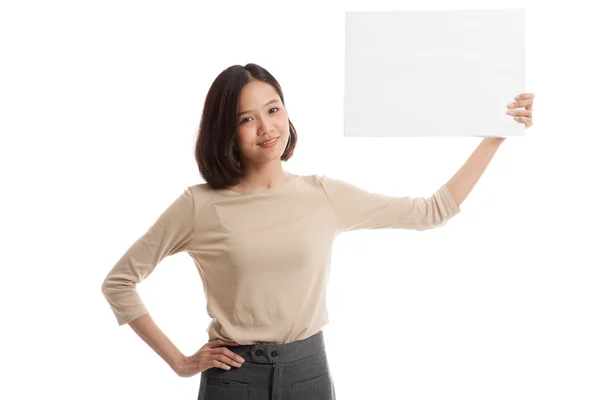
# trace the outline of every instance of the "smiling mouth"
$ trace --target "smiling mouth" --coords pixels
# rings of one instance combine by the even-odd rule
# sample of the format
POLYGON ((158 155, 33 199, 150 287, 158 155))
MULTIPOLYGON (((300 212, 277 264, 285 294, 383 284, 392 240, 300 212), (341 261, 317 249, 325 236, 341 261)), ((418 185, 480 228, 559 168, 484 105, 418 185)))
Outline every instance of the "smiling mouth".
POLYGON ((276 139, 277 141, 279 137, 276 137, 268 141, 262 142, 261 141, 260 145, 269 144, 270 144, 276 141, 276 139))

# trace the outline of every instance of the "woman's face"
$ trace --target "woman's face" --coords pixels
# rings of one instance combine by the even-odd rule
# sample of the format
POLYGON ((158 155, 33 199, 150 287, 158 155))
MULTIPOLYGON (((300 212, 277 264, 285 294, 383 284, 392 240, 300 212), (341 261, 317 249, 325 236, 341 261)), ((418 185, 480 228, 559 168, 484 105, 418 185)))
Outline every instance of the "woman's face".
POLYGON ((243 158, 254 162, 263 163, 280 159, 285 150, 290 133, 287 113, 276 90, 270 84, 260 81, 252 81, 244 86, 240 95, 237 112, 237 134, 235 142, 243 158), (270 147, 265 147, 259 144, 273 138, 278 138, 274 146, 270 147))

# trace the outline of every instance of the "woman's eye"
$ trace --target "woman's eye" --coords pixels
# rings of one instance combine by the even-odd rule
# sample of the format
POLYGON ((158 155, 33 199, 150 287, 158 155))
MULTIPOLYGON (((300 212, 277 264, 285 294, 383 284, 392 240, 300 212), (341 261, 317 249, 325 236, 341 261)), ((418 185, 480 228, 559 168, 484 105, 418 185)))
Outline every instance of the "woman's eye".
MULTIPOLYGON (((241 124, 245 123, 248 118, 252 118, 251 117, 247 117, 243 119, 240 123, 241 124)), ((275 107, 274 107, 269 110, 269 111, 274 110, 272 109, 279 110, 279 108, 275 107)))

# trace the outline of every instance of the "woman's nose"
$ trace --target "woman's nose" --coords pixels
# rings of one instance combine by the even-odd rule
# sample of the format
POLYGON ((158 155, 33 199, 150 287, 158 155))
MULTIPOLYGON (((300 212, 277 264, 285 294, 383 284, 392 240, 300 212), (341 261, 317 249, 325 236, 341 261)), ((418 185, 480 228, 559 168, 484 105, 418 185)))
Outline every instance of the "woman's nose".
POLYGON ((262 118, 261 120, 260 118, 259 127, 260 131, 267 133, 272 131, 272 124, 266 118, 262 118))

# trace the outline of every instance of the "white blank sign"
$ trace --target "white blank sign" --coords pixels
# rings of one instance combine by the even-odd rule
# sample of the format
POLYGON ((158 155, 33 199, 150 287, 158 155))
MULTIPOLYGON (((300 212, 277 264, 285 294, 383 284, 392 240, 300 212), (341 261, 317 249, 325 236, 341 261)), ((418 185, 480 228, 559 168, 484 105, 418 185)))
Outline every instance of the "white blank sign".
POLYGON ((452 10, 441 11, 346 12, 345 43, 344 135, 357 137, 428 136, 524 136, 524 125, 506 114, 507 106, 517 95, 525 92, 524 56, 524 10, 452 10))

